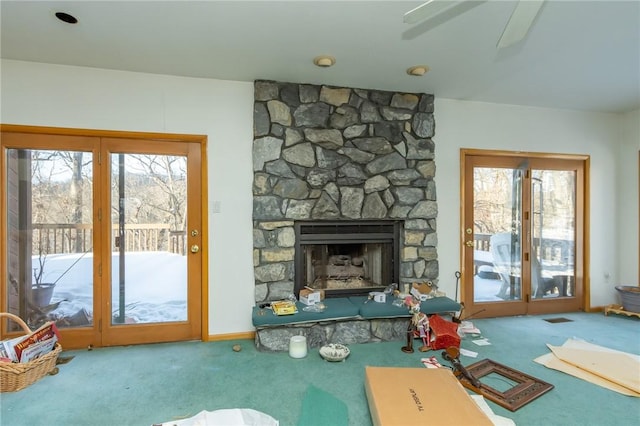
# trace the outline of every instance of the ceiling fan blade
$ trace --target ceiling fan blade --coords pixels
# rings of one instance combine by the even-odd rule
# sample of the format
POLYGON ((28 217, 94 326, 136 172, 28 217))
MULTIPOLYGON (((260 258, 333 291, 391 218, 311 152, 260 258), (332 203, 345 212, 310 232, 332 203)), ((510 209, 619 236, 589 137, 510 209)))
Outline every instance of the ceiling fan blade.
POLYGON ((403 22, 409 24, 414 24, 421 21, 429 19, 450 8, 456 5, 459 1, 435 0, 430 0, 404 14, 403 22))
POLYGON ((517 43, 525 37, 530 29, 545 0, 520 0, 516 6, 497 44, 498 49, 507 47, 517 43))

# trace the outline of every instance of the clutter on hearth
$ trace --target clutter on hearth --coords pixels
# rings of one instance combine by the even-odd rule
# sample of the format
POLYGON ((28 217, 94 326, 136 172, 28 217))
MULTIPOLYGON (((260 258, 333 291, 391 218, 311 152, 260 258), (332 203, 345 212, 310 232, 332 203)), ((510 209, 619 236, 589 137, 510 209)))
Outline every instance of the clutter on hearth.
POLYGON ((404 303, 407 307, 412 315, 407 330, 407 344, 401 348, 404 353, 413 353, 413 340, 416 338, 421 338, 423 345, 418 349, 423 352, 451 347, 460 347, 460 337, 458 333, 458 326, 455 322, 449 321, 436 314, 429 316, 420 311, 420 306, 422 301, 428 299, 422 297, 434 293, 433 285, 423 284, 414 284, 410 291, 411 295, 405 296, 404 303))

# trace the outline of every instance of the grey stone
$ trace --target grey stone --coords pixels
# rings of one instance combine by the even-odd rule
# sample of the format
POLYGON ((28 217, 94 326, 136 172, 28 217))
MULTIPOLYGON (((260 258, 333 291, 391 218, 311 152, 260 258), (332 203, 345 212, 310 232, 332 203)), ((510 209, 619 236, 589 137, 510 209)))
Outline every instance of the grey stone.
POLYGON ((256 81, 254 84, 254 96, 255 100, 260 101, 266 101, 278 98, 278 87, 276 83, 268 81, 256 81))
POLYGON ((414 268, 415 276, 418 277, 422 277, 426 268, 426 261, 423 259, 419 259, 421 260, 417 260, 414 264, 414 268))
POLYGON ((350 94, 351 94, 351 89, 347 88, 331 88, 326 86, 322 86, 320 93, 320 101, 331 105, 338 106, 348 103, 350 94))
POLYGON ((404 169, 407 167, 406 160, 396 152, 378 157, 366 165, 366 171, 372 175, 378 174, 393 170, 404 169))
POLYGON ((392 92, 382 91, 371 91, 369 96, 372 101, 380 105, 384 105, 386 106, 390 105, 393 93, 392 92))
POLYGON ((436 166, 435 161, 431 160, 427 161, 421 161, 417 163, 416 168, 424 178, 434 178, 435 176, 436 170, 436 166))
POLYGON ((279 158, 283 141, 280 139, 269 136, 254 140, 253 149, 253 167, 254 171, 259 171, 263 170, 264 164, 266 162, 274 160, 279 158))
POLYGON ((295 176, 288 164, 282 159, 280 159, 267 163, 265 169, 269 174, 282 177, 289 178, 295 178, 295 176))
POLYGON ((404 135, 406 139, 407 147, 407 159, 424 160, 433 159, 434 155, 434 151, 435 147, 432 141, 428 139, 417 139, 413 138, 410 134, 405 132, 404 135))
POLYGON ((378 218, 382 218, 386 217, 387 213, 387 208, 377 192, 366 195, 362 211, 362 217, 371 219, 378 218))
POLYGON ((424 247, 418 249, 418 253, 419 257, 424 259, 428 261, 436 260, 437 258, 437 249, 434 247, 424 247))
POLYGON ((424 242, 424 246, 437 247, 438 240, 437 238, 437 234, 434 232, 432 232, 427 234, 425 239, 424 242))
POLYGON ((413 262, 409 261, 404 261, 406 262, 401 262, 400 268, 400 272, 401 276, 406 277, 414 277, 414 275, 413 262))
POLYGON ((403 186, 410 185, 413 180, 420 178, 420 174, 416 170, 412 169, 403 169, 401 170, 396 170, 392 171, 386 175, 388 178, 392 185, 403 186))
POLYGON ((253 233, 253 246, 256 248, 262 248, 266 247, 266 244, 264 236, 263 231, 254 228, 253 233))
POLYGON ((377 175, 371 178, 370 178, 365 182, 364 187, 364 192, 368 194, 368 193, 380 191, 384 190, 389 188, 390 184, 389 180, 385 177, 381 175, 377 175))
POLYGON ((411 206, 393 205, 389 214, 390 217, 397 218, 406 218, 411 209, 411 206))
POLYGON ((269 175, 262 173, 257 173, 254 175, 253 190, 253 195, 265 195, 271 192, 271 186, 269 180, 269 175))
POLYGON ((266 107, 264 103, 258 102, 254 102, 254 137, 258 137, 263 136, 268 134, 270 129, 270 121, 268 112, 266 107))
POLYGON ((331 198, 333 201, 337 203, 339 201, 339 197, 340 195, 338 187, 335 183, 331 182, 330 182, 325 186, 324 190, 331 198))
POLYGON ((358 123, 359 119, 359 114, 357 109, 350 106, 344 105, 335 109, 335 111, 330 117, 329 124, 330 122, 330 127, 337 129, 344 129, 354 125, 358 123))
POLYGON ((436 194, 436 185, 434 181, 428 181, 427 184, 426 195, 426 199, 429 200, 435 201, 437 199, 436 194))
POLYGON ((349 322, 337 322, 334 333, 333 332, 332 340, 348 345, 351 344, 364 343, 368 342, 370 337, 369 324, 367 321, 351 321, 349 322))
POLYGON ((282 85, 280 89, 280 99, 285 103, 291 107, 297 107, 300 103, 299 88, 298 90, 299 85, 292 83, 287 83, 282 85))
POLYGON ((382 121, 384 122, 379 122, 372 125, 373 131, 375 136, 384 138, 389 141, 394 143, 402 141, 402 137, 403 127, 402 123, 396 122, 382 121))
POLYGON ((271 134, 279 138, 282 138, 284 134, 284 128, 281 124, 275 123, 274 122, 271 126, 271 134))
POLYGON ((316 203, 312 211, 312 218, 319 219, 332 219, 337 218, 341 215, 339 209, 337 205, 327 193, 323 193, 316 203))
POLYGON ((301 220, 310 218, 311 211, 316 201, 310 200, 291 200, 286 209, 285 214, 286 218, 301 220))
POLYGON ((439 274, 439 265, 437 261, 436 260, 432 260, 427 262, 425 270, 423 274, 424 279, 425 278, 434 280, 438 278, 439 274))
POLYGON ((317 163, 318 167, 326 169, 336 169, 348 162, 348 158, 332 150, 328 150, 318 146, 316 148, 317 163))
POLYGON ((285 131, 285 146, 291 146, 303 141, 305 139, 300 131, 295 129, 287 128, 285 131))
POLYGON ((265 283, 260 283, 255 285, 254 295, 255 299, 253 299, 257 302, 260 302, 265 300, 268 294, 268 285, 265 283))
POLYGON ((306 167, 313 167, 316 163, 314 151, 310 143, 301 143, 288 148, 285 148, 282 152, 282 156, 287 162, 306 167))
POLYGON ((365 125, 354 125, 347 127, 343 132, 343 136, 347 139, 349 139, 361 136, 366 132, 367 126, 365 125))
POLYGON ((337 185, 341 187, 344 186, 359 186, 363 184, 364 183, 364 179, 363 178, 351 177, 339 176, 336 180, 337 185))
POLYGON ((377 106, 370 102, 364 101, 361 107, 361 121, 364 123, 374 123, 380 121, 381 119, 377 106))
POLYGON ((352 141, 355 146, 360 150, 375 154, 386 154, 390 153, 394 151, 392 146, 385 138, 379 137, 373 137, 371 138, 365 137, 361 138, 357 138, 352 141))
POLYGON ((336 176, 335 170, 331 170, 315 168, 308 171, 306 179, 310 186, 314 188, 321 188, 325 186, 329 182, 335 180, 336 176))
POLYGON ((269 293, 268 298, 270 301, 279 300, 285 299, 293 293, 294 289, 294 285, 293 281, 278 281, 276 282, 270 282, 268 285, 269 289, 269 293))
POLYGON ((282 213, 280 209, 280 201, 278 197, 272 196, 253 196, 253 217, 263 219, 279 219, 283 217, 282 213))
POLYGON ((285 279, 285 274, 286 270, 285 266, 281 263, 274 263, 260 266, 254 268, 255 277, 258 282, 270 282, 279 281, 285 279))
POLYGON ((428 225, 426 220, 424 219, 411 219, 404 222, 404 229, 423 230, 428 229, 428 225))
POLYGON ((288 106, 282 102, 277 100, 271 100, 267 102, 267 106, 270 116, 271 122, 282 124, 284 126, 291 126, 291 116, 290 111, 288 106))
POLYGON ((304 103, 313 103, 319 101, 319 87, 314 85, 306 85, 302 84, 304 85, 300 85, 299 91, 300 101, 304 103))
POLYGON ((434 136, 435 124, 433 114, 427 113, 417 112, 413 117, 412 123, 412 127, 414 132, 418 137, 425 138, 430 138, 434 136))
POLYGON ((316 143, 328 149, 336 149, 344 145, 344 141, 342 137, 342 133, 338 130, 334 129, 304 129, 305 138, 312 143, 316 143))
POLYGON ((339 168, 338 173, 338 177, 356 178, 360 181, 363 181, 367 179, 367 176, 359 165, 351 163, 347 163, 339 168))
POLYGON ((374 154, 367 152, 354 148, 345 147, 338 150, 337 152, 345 155, 353 161, 357 163, 364 164, 368 163, 375 158, 374 154))
POLYGON ((372 338, 374 337, 382 341, 389 341, 400 340, 406 337, 406 331, 408 326, 409 318, 404 319, 376 319, 370 320, 370 327, 372 338), (399 323, 401 327, 397 327, 399 323))
POLYGON ((361 188, 343 187, 341 190, 341 205, 342 215, 349 218, 356 219, 361 218, 361 212, 363 204, 364 198, 364 193, 361 188))
POLYGON ((261 255, 260 259, 262 264, 267 263, 293 261, 295 253, 294 248, 281 248, 266 248, 261 251, 261 255))
POLYGON ((273 193, 283 198, 296 199, 303 199, 307 197, 309 193, 309 189, 306 182, 302 180, 298 179, 280 179, 273 189, 273 193))
POLYGON ((434 111, 434 96, 429 94, 422 94, 419 102, 418 109, 420 112, 433 113, 434 111))
POLYGON ((387 207, 391 207, 395 202, 395 198, 389 189, 387 189, 382 192, 382 197, 384 202, 387 207))
POLYGON ((390 105, 395 108, 398 108, 414 110, 418 105, 419 99, 417 95, 413 94, 407 94, 395 93, 392 98, 390 105))
POLYGON ((327 126, 331 106, 325 103, 319 102, 318 103, 304 104, 300 105, 294 112, 295 127, 302 127, 306 126, 311 127, 323 128, 327 126))
POLYGON ((414 205, 420 201, 424 200, 424 192, 422 189, 409 187, 398 187, 393 190, 393 192, 396 198, 399 203, 407 205, 414 205))
POLYGON ((389 120, 408 120, 412 118, 412 112, 401 109, 394 108, 388 107, 381 107, 381 112, 384 119, 389 120))
POLYGON ((407 154, 407 148, 405 143, 404 142, 400 142, 398 143, 393 145, 393 148, 402 156, 406 158, 407 154))
POLYGON ((437 203, 434 201, 421 201, 413 208, 409 214, 409 218, 435 218, 437 215, 437 203))

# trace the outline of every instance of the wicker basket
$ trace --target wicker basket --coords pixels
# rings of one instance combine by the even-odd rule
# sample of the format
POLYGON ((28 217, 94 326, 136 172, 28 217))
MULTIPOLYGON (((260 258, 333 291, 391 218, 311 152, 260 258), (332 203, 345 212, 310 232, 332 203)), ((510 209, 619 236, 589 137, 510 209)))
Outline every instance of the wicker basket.
MULTIPOLYGON (((20 363, 0 362, 0 392, 11 392, 18 391, 27 387, 55 369, 58 356, 62 350, 61 344, 56 343, 54 349, 47 354, 26 363, 20 363)), ((20 325, 28 335, 31 331, 25 322, 17 316, 9 313, 4 313, 0 312, 0 317, 6 317, 14 321, 20 325)))

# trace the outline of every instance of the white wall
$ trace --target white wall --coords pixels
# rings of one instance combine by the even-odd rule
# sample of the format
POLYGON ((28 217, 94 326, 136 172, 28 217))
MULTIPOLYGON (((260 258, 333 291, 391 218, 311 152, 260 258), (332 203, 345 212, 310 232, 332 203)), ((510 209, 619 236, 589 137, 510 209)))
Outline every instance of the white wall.
POLYGON ((221 212, 209 216, 210 260, 209 331, 211 335, 252 331, 250 311, 254 303, 252 240, 252 173, 253 83, 188 78, 1 60, 0 122, 4 124, 16 124, 110 130, 191 134, 203 134, 208 136, 209 202, 220 201, 221 212))
MULTIPOLYGON (((129 131, 204 134, 208 135, 209 201, 221 201, 221 212, 210 216, 210 267, 209 331, 211 335, 252 331, 250 310, 254 303, 252 244, 252 171, 253 83, 199 79, 2 60, 0 64, 0 123, 129 131)), ((618 276, 616 225, 616 162, 619 158, 617 147, 619 116, 437 99, 435 104, 437 173, 436 178, 439 205, 438 232, 441 288, 452 296, 455 291, 455 273, 459 268, 459 148, 472 148, 591 154, 591 247, 592 305, 599 306, 614 302, 616 296, 612 286, 618 276), (612 276, 609 284, 603 277, 608 271, 612 276)), ((637 200, 634 223, 637 228, 637 200)), ((637 142, 637 135, 626 138, 637 142)))
POLYGON ((617 173, 618 213, 618 261, 617 268, 619 273, 615 283, 622 285, 640 285, 638 273, 638 263, 639 255, 638 250, 639 220, 638 201, 639 191, 638 158, 640 150, 640 109, 620 116, 620 148, 618 152, 617 173))

